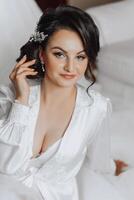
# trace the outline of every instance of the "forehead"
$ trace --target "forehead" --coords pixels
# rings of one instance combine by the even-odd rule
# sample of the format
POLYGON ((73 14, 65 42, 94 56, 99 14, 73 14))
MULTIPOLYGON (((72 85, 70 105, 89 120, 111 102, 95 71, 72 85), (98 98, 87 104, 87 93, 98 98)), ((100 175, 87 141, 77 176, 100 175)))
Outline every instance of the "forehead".
POLYGON ((70 30, 62 29, 60 30, 59 30, 52 35, 48 43, 48 48, 52 48, 56 46, 66 50, 67 51, 80 51, 84 49, 83 43, 78 33, 74 31, 70 30))

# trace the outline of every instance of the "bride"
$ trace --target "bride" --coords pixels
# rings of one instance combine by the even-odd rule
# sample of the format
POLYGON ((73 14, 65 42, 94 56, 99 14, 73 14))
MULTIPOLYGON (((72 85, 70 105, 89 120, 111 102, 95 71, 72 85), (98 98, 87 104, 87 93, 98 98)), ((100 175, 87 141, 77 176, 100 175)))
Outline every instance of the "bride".
POLYGON ((123 173, 122 168, 126 164, 120 161, 113 161, 110 152, 110 140, 108 124, 112 110, 110 99, 103 96, 89 87, 86 89, 78 83, 79 79, 84 75, 89 82, 89 86, 95 82, 95 77, 92 70, 96 63, 96 59, 100 48, 99 43, 99 32, 97 27, 91 17, 83 11, 75 7, 69 6, 60 6, 55 9, 47 10, 41 17, 38 23, 34 34, 31 36, 26 44, 22 46, 20 55, 15 66, 10 73, 11 84, 8 86, 3 85, 0 89, 0 194, 3 200, 11 199, 22 200, 40 199, 49 200, 130 200, 134 198, 132 185, 134 174, 133 170, 129 170, 123 173), (126 184, 128 184, 129 188, 125 188, 126 184))

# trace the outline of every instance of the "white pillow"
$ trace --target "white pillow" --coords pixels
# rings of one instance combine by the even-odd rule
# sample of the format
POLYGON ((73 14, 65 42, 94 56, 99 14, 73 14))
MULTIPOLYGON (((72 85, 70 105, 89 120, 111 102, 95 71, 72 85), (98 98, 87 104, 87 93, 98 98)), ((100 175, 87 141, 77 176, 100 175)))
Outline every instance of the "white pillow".
POLYGON ((107 45, 101 48, 101 50, 98 56, 98 69, 99 71, 107 76, 111 77, 113 79, 117 80, 126 84, 130 84, 130 85, 134 86, 134 39, 132 39, 127 41, 121 42, 119 42, 115 44, 107 45))
POLYGON ((132 0, 125 0, 119 2, 107 4, 108 5, 99 6, 87 9, 86 12, 90 14, 94 19, 99 28, 100 32, 100 38, 101 46, 105 44, 109 44, 114 43, 118 41, 122 41, 133 37, 134 35, 134 1, 132 0))

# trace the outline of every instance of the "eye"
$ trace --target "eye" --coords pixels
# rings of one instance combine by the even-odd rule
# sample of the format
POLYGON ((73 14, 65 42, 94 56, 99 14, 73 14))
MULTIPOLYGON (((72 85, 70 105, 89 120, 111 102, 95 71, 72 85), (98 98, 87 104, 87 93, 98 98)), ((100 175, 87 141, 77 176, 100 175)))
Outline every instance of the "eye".
POLYGON ((65 55, 61 52, 54 52, 53 54, 58 58, 63 58, 65 55))
POLYGON ((86 57, 85 55, 79 55, 77 56, 78 60, 82 60, 81 61, 87 58, 86 57))

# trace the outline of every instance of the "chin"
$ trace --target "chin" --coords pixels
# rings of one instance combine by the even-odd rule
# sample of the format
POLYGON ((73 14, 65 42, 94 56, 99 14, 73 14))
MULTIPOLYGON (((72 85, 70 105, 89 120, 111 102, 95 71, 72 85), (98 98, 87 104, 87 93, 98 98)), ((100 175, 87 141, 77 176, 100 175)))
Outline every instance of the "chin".
POLYGON ((72 86, 76 85, 77 82, 73 80, 74 81, 62 81, 58 82, 58 85, 61 87, 74 87, 72 86))

